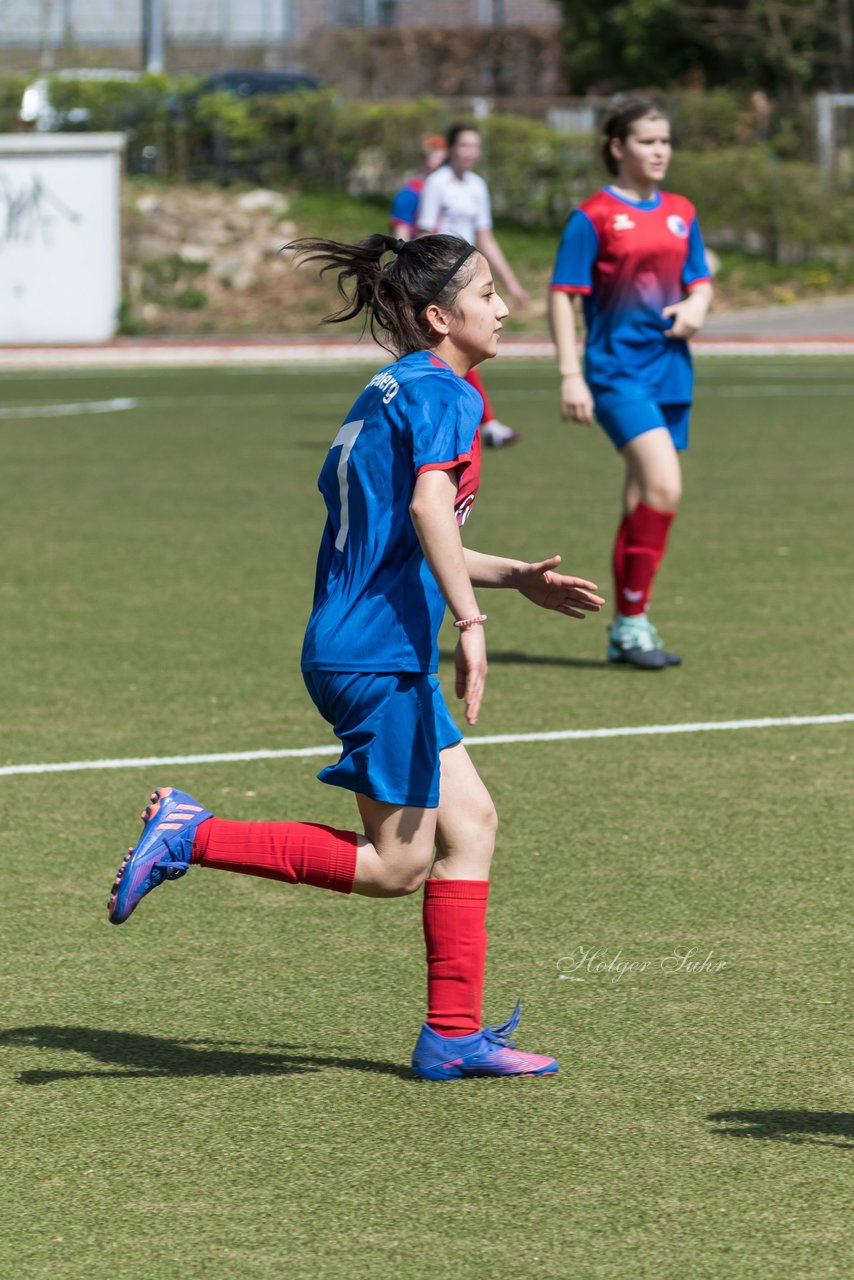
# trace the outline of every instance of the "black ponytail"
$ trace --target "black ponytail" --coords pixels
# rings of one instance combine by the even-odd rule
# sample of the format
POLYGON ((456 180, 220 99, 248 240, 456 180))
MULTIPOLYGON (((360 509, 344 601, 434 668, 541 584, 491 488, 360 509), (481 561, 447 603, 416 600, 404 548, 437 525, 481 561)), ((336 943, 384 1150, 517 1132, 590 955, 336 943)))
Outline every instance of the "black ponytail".
POLYGON ((424 309, 432 302, 451 309, 459 292, 471 279, 471 261, 475 248, 460 237, 437 235, 404 241, 376 232, 355 245, 325 239, 305 238, 291 242, 285 248, 298 254, 302 262, 321 262, 320 275, 338 269, 337 290, 345 305, 324 319, 324 323, 340 323, 354 318, 364 312, 364 329, 368 327, 374 340, 395 354, 402 355, 436 345, 439 337, 423 316, 424 309))

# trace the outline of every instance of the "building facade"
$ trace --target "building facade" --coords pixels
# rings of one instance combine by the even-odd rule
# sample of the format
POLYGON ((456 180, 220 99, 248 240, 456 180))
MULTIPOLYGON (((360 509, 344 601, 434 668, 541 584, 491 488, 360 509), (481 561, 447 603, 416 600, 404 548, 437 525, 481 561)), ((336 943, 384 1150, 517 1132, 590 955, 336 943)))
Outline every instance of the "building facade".
POLYGON ((218 43, 228 45, 269 43, 299 45, 314 38, 319 31, 331 28, 429 28, 525 26, 560 26, 560 7, 551 0, 0 0, 0 47, 48 49, 133 46, 141 41, 145 3, 159 3, 167 39, 171 45, 218 43))

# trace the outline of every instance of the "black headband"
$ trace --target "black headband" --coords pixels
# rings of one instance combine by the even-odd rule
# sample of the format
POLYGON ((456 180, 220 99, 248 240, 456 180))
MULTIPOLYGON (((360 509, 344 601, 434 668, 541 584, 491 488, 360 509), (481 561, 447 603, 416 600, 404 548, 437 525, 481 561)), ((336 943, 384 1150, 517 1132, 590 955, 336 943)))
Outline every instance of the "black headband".
POLYGON ((436 286, 432 290, 429 296, 422 301, 412 300, 412 305, 416 315, 432 302, 436 300, 461 267, 476 250, 476 245, 469 245, 464 253, 462 253, 436 286))

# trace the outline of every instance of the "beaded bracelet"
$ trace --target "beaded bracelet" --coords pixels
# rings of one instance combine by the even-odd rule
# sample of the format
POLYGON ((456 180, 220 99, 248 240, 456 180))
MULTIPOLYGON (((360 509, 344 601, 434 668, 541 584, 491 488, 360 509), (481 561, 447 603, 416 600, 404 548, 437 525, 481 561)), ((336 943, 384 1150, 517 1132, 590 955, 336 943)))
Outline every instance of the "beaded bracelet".
POLYGON ((487 615, 483 614, 466 619, 461 619, 454 622, 454 627, 462 631, 467 630, 474 626, 484 623, 487 619, 487 615))

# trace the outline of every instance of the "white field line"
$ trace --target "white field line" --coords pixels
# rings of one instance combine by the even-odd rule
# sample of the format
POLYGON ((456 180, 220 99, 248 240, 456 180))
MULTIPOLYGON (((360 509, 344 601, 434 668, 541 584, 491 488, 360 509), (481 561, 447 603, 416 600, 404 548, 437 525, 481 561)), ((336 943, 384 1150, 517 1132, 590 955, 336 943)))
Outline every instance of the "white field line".
POLYGON ((91 401, 75 403, 47 403, 39 405, 22 405, 0 406, 0 420, 72 416, 110 413, 130 410, 137 407, 137 399, 123 397, 100 401, 91 401))
MULTIPOLYGON (((0 420, 37 419, 107 413, 138 409, 167 409, 187 406, 217 408, 246 404, 277 406, 283 409, 294 405, 326 403, 340 405, 342 401, 340 392, 302 391, 296 394, 268 393, 181 395, 161 395, 75 403, 0 406, 0 420)), ((812 397, 854 397, 854 383, 838 383, 826 386, 811 382, 791 381, 771 384, 749 383, 702 387, 701 401, 714 397, 735 398, 773 398, 805 393, 812 397)), ((524 402, 554 400, 554 391, 549 389, 520 390, 507 387, 500 392, 502 400, 524 402)))
MULTIPOLYGON (((854 723, 854 713, 751 719, 550 731, 533 733, 489 735, 463 738, 466 747, 545 742, 571 741, 640 736, 651 736, 788 727, 831 725, 854 723)), ((158 757, 138 757, 64 762, 8 765, 0 767, 0 776, 14 776, 36 774, 123 769, 305 758, 339 755, 339 745, 324 745, 310 747, 158 757)))

